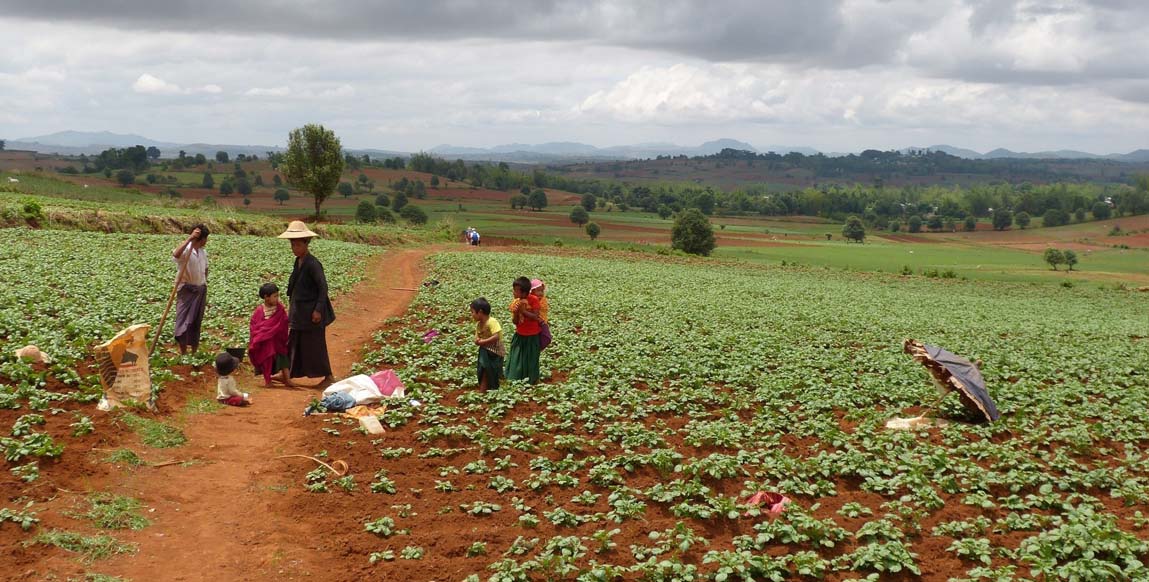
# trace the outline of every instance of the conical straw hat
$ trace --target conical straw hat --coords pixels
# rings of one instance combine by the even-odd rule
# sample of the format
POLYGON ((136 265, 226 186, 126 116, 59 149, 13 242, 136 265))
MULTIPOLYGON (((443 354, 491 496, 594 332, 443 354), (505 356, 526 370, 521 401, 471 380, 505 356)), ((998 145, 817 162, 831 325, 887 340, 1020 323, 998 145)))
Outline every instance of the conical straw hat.
POLYGON ((283 233, 277 236, 278 238, 285 239, 310 238, 318 237, 319 235, 309 229, 303 221, 296 220, 291 222, 283 233))

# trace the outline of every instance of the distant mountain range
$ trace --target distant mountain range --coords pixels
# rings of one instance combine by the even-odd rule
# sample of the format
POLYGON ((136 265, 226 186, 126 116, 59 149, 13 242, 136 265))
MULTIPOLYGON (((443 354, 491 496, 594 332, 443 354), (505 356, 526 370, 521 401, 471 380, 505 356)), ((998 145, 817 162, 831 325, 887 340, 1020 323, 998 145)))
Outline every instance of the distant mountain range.
POLYGON ((946 145, 935 145, 927 147, 914 147, 901 150, 903 153, 916 150, 940 151, 958 157, 970 159, 1000 159, 1004 158, 1027 159, 1101 159, 1132 163, 1142 163, 1149 162, 1149 149, 1139 149, 1125 154, 1113 153, 1104 155, 1074 150, 1063 150, 1032 152, 1015 152, 1007 149, 999 148, 983 154, 972 150, 946 145))
MULTIPOLYGON (((758 147, 735 139, 718 139, 695 146, 685 146, 669 143, 644 143, 603 148, 576 142, 550 142, 538 144, 511 143, 488 148, 442 145, 431 148, 428 152, 444 157, 489 161, 502 161, 522 163, 544 163, 580 161, 642 159, 663 156, 698 156, 715 154, 726 148, 759 152, 819 154, 814 148, 777 145, 758 147)), ((176 157, 181 150, 190 155, 201 154, 211 157, 218 151, 225 151, 234 156, 241 153, 264 156, 268 151, 281 152, 284 146, 217 144, 192 143, 188 144, 156 141, 139 135, 107 132, 64 131, 51 134, 7 141, 8 150, 27 150, 68 155, 95 155, 110 147, 153 146, 160 149, 164 157, 176 157)), ((984 153, 948 145, 905 148, 903 152, 918 150, 941 151, 954 156, 970 159, 1022 158, 1027 159, 1100 159, 1131 163, 1149 163, 1149 149, 1139 149, 1129 153, 1104 155, 1072 150, 1032 152, 1015 152, 1000 148, 984 153)), ((353 153, 375 157, 406 155, 410 153, 376 149, 348 149, 353 153)), ((826 153, 831 156, 846 155, 838 153, 826 153)))
POLYGON ((431 148, 430 153, 442 156, 508 160, 503 158, 531 158, 540 159, 549 157, 586 160, 601 159, 618 160, 652 158, 660 156, 700 156, 716 154, 727 148, 741 150, 781 153, 798 152, 809 155, 819 153, 814 148, 783 146, 772 146, 757 148, 745 142, 731 139, 719 139, 706 142, 698 146, 683 146, 671 143, 658 142, 600 148, 595 146, 574 142, 551 142, 539 144, 507 144, 487 148, 441 145, 431 148))

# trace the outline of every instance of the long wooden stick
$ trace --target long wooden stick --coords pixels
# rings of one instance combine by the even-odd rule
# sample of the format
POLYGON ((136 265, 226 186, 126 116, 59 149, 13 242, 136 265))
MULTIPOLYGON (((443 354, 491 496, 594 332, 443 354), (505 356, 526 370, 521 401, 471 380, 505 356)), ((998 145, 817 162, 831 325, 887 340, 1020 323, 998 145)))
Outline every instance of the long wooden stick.
POLYGON ((177 293, 179 285, 183 278, 190 258, 189 255, 188 260, 181 265, 171 291, 165 308, 155 333, 152 345, 149 351, 149 357, 153 354, 162 335, 162 331, 171 307, 177 293))

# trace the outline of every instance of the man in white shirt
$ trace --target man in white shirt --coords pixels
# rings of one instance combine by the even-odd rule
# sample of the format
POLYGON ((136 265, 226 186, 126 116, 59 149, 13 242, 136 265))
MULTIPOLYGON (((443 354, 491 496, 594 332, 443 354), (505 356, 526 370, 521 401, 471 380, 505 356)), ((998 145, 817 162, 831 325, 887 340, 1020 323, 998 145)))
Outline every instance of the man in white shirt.
POLYGON ((172 253, 173 259, 179 267, 175 332, 175 338, 179 346, 181 354, 186 354, 190 348, 193 353, 198 350, 201 328, 206 306, 206 283, 208 264, 205 247, 209 233, 207 227, 201 224, 196 226, 188 238, 175 247, 172 253))

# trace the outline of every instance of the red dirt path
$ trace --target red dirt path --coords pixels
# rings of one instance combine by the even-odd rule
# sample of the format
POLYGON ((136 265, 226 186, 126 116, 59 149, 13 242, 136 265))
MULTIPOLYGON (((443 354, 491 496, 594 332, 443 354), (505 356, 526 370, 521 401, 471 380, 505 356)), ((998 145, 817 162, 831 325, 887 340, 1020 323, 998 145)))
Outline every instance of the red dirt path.
MULTIPOLYGON (((315 464, 304 459, 275 460, 279 455, 316 453, 322 447, 313 445, 317 424, 296 422, 308 402, 320 394, 316 388, 260 389, 249 368, 239 374, 241 388, 253 393, 254 405, 243 409, 227 407, 215 413, 191 416, 183 428, 189 442, 181 447, 159 451, 127 443, 147 460, 197 460, 192 466, 140 467, 128 474, 96 460, 76 478, 53 484, 64 487, 53 513, 82 508, 82 495, 100 490, 135 497, 143 503, 153 524, 143 530, 107 532, 121 540, 138 544, 139 552, 85 565, 65 551, 41 546, 15 550, 17 558, 0 567, 0 579, 41 580, 48 573, 61 577, 93 571, 138 580, 343 580, 348 577, 337 569, 343 553, 326 545, 320 523, 273 510, 282 502, 311 495, 303 490, 298 477, 315 464)), ((335 375, 344 376, 385 319, 402 314, 415 294, 391 289, 418 287, 423 277, 422 259, 443 247, 389 251, 367 266, 368 278, 350 294, 334 300, 338 320, 328 329, 328 343, 335 375)), ((86 523, 45 513, 43 525, 76 531, 90 531, 86 523)), ((214 373, 210 369, 186 391, 214 398, 214 373)), ((91 409, 101 433, 107 417, 91 409)), ((5 538, 19 529, 5 526, 5 538)))

